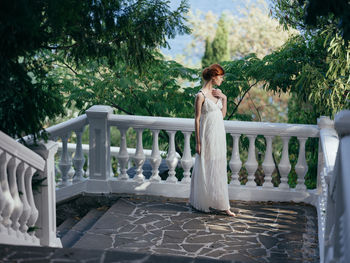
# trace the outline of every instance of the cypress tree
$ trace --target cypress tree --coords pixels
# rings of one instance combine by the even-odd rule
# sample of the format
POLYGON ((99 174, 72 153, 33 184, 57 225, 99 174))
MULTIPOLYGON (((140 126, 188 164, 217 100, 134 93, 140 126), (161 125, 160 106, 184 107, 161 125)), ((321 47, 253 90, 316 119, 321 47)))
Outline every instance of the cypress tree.
POLYGON ((218 63, 224 61, 229 60, 228 38, 228 30, 225 21, 225 17, 221 16, 218 22, 218 26, 217 28, 215 37, 212 43, 212 48, 213 56, 215 63, 218 63))
POLYGON ((205 42, 205 52, 203 57, 202 58, 202 66, 203 68, 208 66, 214 63, 215 62, 213 53, 212 44, 209 39, 208 37, 205 42))

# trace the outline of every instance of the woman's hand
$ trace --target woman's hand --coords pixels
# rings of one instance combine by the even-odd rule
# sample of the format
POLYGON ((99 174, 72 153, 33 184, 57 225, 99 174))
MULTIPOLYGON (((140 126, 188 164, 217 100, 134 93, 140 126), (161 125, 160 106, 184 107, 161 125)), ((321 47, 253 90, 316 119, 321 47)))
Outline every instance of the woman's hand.
POLYGON ((213 89, 212 91, 212 95, 215 97, 223 99, 226 99, 226 95, 222 93, 223 92, 219 89, 213 89))
POLYGON ((201 145, 200 144, 196 144, 196 151, 200 156, 201 150, 201 145))

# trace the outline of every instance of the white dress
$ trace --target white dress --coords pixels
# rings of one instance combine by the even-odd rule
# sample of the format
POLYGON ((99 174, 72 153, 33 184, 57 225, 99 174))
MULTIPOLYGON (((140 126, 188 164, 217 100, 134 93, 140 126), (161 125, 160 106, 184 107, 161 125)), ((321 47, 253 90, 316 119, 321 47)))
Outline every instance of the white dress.
POLYGON ((230 209, 228 194, 227 173, 226 146, 226 134, 221 110, 223 106, 220 98, 217 102, 205 97, 204 93, 202 92, 205 98, 201 109, 200 126, 201 155, 196 154, 195 162, 191 178, 190 204, 197 209, 205 212, 209 212, 211 208, 219 210, 226 210, 230 209))

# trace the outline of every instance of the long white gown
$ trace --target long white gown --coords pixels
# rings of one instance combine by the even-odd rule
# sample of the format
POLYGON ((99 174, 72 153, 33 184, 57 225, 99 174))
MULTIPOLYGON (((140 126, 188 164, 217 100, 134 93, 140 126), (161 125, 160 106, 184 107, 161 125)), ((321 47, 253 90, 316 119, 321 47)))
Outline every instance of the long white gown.
POLYGON ((199 211, 209 212, 211 208, 219 210, 226 210, 230 209, 228 194, 227 173, 226 146, 226 134, 221 110, 223 106, 220 98, 217 102, 205 97, 204 93, 202 92, 205 98, 201 109, 200 126, 201 155, 196 154, 194 167, 192 172, 191 181, 190 204, 199 211))

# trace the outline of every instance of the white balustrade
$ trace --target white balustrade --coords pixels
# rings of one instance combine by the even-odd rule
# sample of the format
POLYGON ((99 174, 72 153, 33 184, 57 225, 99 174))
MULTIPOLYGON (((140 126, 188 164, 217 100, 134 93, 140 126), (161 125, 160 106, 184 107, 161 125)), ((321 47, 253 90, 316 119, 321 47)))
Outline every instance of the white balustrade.
MULTIPOLYGON (((23 161, 19 166, 19 171, 18 184, 19 188, 20 196, 23 206, 23 210, 21 215, 19 219, 20 225, 20 229, 25 236, 29 227, 28 228, 27 222, 31 215, 31 208, 28 199, 26 183, 27 182, 26 177, 30 177, 32 173, 32 168, 25 163, 23 161)), ((28 238, 27 236, 26 239, 28 238)))
POLYGON ((129 127, 119 127, 121 139, 120 140, 120 145, 119 158, 118 158, 121 174, 117 177, 121 180, 125 180, 129 179, 129 177, 127 173, 127 171, 129 156, 127 149, 126 136, 126 132, 128 128, 129 127))
MULTIPOLYGON (((56 193, 60 201, 82 192, 137 193, 188 198, 189 192, 190 172, 193 162, 190 146, 190 137, 194 130, 194 119, 114 115, 110 107, 98 105, 89 109, 85 115, 47 129, 52 137, 62 137, 62 151, 59 165, 65 186, 57 189, 56 193), (110 178, 110 159, 112 148, 110 144, 110 126, 115 126, 120 130, 121 138, 117 156, 121 173, 117 178, 110 178), (159 175, 159 169, 162 158, 159 149, 159 131, 166 131, 169 136, 169 146, 166 160, 169 170, 169 175, 166 181, 162 181, 159 175), (184 152, 180 162, 185 172, 181 183, 177 183, 175 170, 179 160, 175 150, 175 135, 178 130, 184 134, 184 152), (76 132, 77 140, 74 150, 75 182, 69 186, 67 174, 71 165, 68 138, 72 131, 76 132), (132 127, 137 133, 136 148, 132 154, 126 144, 126 135, 127 127, 132 127), (142 142, 142 134, 145 129, 151 129, 153 139, 151 155, 146 154, 142 142), (83 180, 84 153, 89 153, 90 178, 83 180), (142 169, 143 165, 148 156, 152 167, 152 177, 145 179, 142 169), (87 123, 89 127, 89 148, 82 145, 81 138, 82 132, 87 123), (131 180, 126 172, 128 164, 132 159, 136 165, 136 175, 131 180)), ((342 156, 337 159, 340 163, 334 168, 335 156, 328 154, 337 150, 337 146, 333 145, 334 128, 311 125, 225 121, 225 129, 233 138, 232 154, 229 164, 232 174, 229 190, 230 199, 253 201, 285 201, 306 202, 317 206, 319 218, 320 251, 321 263, 344 258, 344 244, 348 244, 348 234, 349 208, 348 199, 341 199, 341 193, 344 197, 349 192, 344 190, 349 186, 343 168, 348 166, 344 154, 350 155, 347 129, 340 125, 338 130, 342 141, 342 156), (320 136, 321 141, 319 178, 320 182, 317 190, 307 190, 305 186, 305 175, 308 169, 305 146, 307 139, 320 136), (257 186, 254 180, 258 164, 255 151, 255 139, 259 134, 266 137, 266 147, 265 158, 262 165, 265 175, 263 187, 257 186), (298 160, 295 169, 298 176, 296 189, 291 189, 288 184, 288 175, 291 169, 287 144, 292 136, 297 137, 299 142, 298 160), (274 136, 281 136, 283 143, 282 157, 278 167, 281 177, 281 184, 274 188, 271 181, 275 165, 273 158, 273 140, 274 136), (249 139, 248 159, 244 165, 248 173, 247 185, 240 185, 239 174, 242 164, 239 149, 239 137, 244 133, 249 139), (342 187, 342 192, 337 190, 342 187)), ((1 178, 0 197, 0 241, 6 240, 5 235, 11 235, 35 244, 35 238, 42 238, 46 235, 47 240, 52 240, 48 244, 55 239, 53 230, 47 230, 47 225, 54 229, 50 207, 54 207, 54 196, 48 194, 50 201, 45 203, 42 197, 33 196, 30 184, 33 175, 36 170, 41 177, 46 176, 51 180, 47 190, 54 189, 54 166, 45 166, 46 159, 26 161, 26 157, 18 151, 5 149, 0 139, 1 178), (29 226, 35 226, 44 222, 46 218, 51 218, 44 224, 45 228, 30 235, 26 232, 29 226), (43 206, 50 212, 43 216, 43 206), (42 167, 35 164, 43 162, 42 167), (39 211, 37 215, 35 204, 39 211)), ((49 157, 53 160, 53 153, 49 157)))
POLYGON ((342 262, 348 262, 350 258, 350 199, 350 194, 349 190, 350 184, 350 165, 349 161, 350 151, 350 110, 345 110, 338 113, 335 117, 334 126, 330 120, 324 117, 319 119, 318 122, 320 129, 320 142, 323 155, 321 160, 323 167, 320 172, 322 182, 321 185, 327 191, 321 191, 321 195, 319 199, 318 211, 323 206, 325 210, 319 212, 319 228, 320 260, 321 263, 342 262), (327 203, 321 207, 323 201, 327 203))
POLYGON ((11 196, 12 194, 14 204, 12 213, 10 213, 11 217, 10 216, 12 224, 11 225, 10 232, 12 231, 14 232, 9 234, 14 234, 15 236, 19 238, 20 234, 19 229, 20 225, 18 221, 20 216, 22 213, 23 209, 23 205, 19 196, 19 192, 17 184, 17 176, 16 172, 19 164, 20 164, 20 160, 15 157, 12 157, 9 162, 8 167, 9 183, 11 196))
POLYGON ((145 178, 144 177, 142 167, 145 161, 145 155, 143 150, 142 137, 143 129, 135 129, 137 133, 137 138, 136 153, 134 157, 134 160, 136 168, 136 173, 134 178, 135 180, 140 182, 144 181, 145 178))
POLYGON ((152 130, 153 140, 152 148, 152 152, 151 156, 150 161, 152 168, 152 175, 150 179, 152 181, 158 182, 161 181, 161 177, 159 175, 159 167, 161 162, 161 158, 159 148, 158 139, 160 130, 152 130))
POLYGON ((0 178, 1 182, 0 189, 1 187, 0 198, 0 212, 2 224, 8 229, 9 228, 11 224, 10 215, 13 211, 14 205, 14 201, 10 192, 8 181, 7 171, 6 171, 8 163, 11 157, 8 153, 7 153, 3 151, 0 154, 0 178))
POLYGON ((71 161, 69 153, 67 147, 68 140, 70 136, 70 133, 68 133, 61 136, 62 144, 62 151, 60 159, 59 166, 58 164, 61 173, 62 183, 63 186, 66 186, 72 184, 72 178, 68 178, 70 177, 68 175, 71 168, 71 161))
POLYGON ((37 246, 39 245, 62 246, 60 241, 56 238, 56 225, 50 227, 54 233, 50 240, 55 242, 44 242, 44 239, 37 233, 36 229, 41 229, 44 233, 50 230, 37 219, 43 216, 50 209, 54 211, 47 220, 56 220, 55 202, 49 206, 38 205, 34 197, 40 198, 42 195, 42 191, 38 192, 37 194, 33 193, 32 184, 34 174, 39 173, 46 177, 45 165, 50 165, 52 168, 50 191, 51 195, 55 196, 54 175, 54 161, 53 154, 51 160, 47 161, 31 150, 17 142, 5 134, 0 131, 0 179, 1 183, 0 190, 1 191, 0 198, 1 204, 5 204, 1 206, 0 235, 0 243, 37 246))
POLYGON ((239 173, 241 169, 242 165, 242 162, 240 158, 239 151, 239 139, 241 135, 242 134, 231 134, 231 135, 233 139, 233 144, 232 155, 229 164, 232 173, 231 178, 230 185, 240 185, 239 177, 239 173))
POLYGON ((167 131, 167 132, 169 136, 169 143, 168 154, 166 160, 167 166, 168 164, 169 171, 168 173, 169 175, 166 181, 168 182, 175 183, 179 180, 175 177, 176 173, 175 169, 178 163, 178 160, 175 149, 175 137, 176 131, 169 130, 171 131, 167 131))
POLYGON ((82 128, 80 129, 75 131, 77 140, 75 154, 73 160, 73 164, 75 172, 75 174, 73 180, 76 181, 81 181, 84 179, 83 174, 84 176, 84 172, 83 168, 85 161, 84 155, 82 147, 82 134, 84 130, 84 128, 82 128))
POLYGON ((279 187, 283 189, 289 188, 288 181, 288 176, 291 169, 291 166, 289 158, 288 145, 290 137, 291 136, 282 136, 283 144, 282 157, 278 166, 279 171, 281 176, 280 180, 281 180, 279 187))
MULTIPOLYGON (((27 224, 30 227, 34 227, 36 222, 38 218, 38 210, 35 205, 34 200, 32 186, 32 179, 36 171, 34 168, 30 167, 27 168, 27 173, 25 179, 25 183, 27 199, 30 208, 30 212, 27 224)), ((33 236, 35 231, 33 229, 31 232, 30 230, 30 235, 33 236)))
POLYGON ((255 142, 256 136, 254 135, 247 135, 248 139, 249 139, 249 143, 248 158, 246 164, 245 162, 245 167, 248 173, 248 180, 246 184, 248 186, 256 186, 256 182, 254 181, 255 177, 255 173, 258 167, 258 163, 256 159, 255 148, 255 142))
POLYGON ((298 138, 299 142, 299 150, 298 159, 297 163, 295 167, 295 170, 298 176, 297 182, 296 189, 301 190, 306 190, 305 181, 305 176, 308 170, 308 166, 306 161, 305 152, 305 144, 307 140, 307 138, 302 138, 300 137, 298 138))
POLYGON ((192 132, 187 131, 183 131, 184 137, 184 148, 183 155, 181 160, 181 164, 184 171, 183 174, 184 176, 182 180, 181 179, 181 183, 188 183, 191 181, 190 174, 191 176, 190 169, 192 168, 193 164, 193 160, 191 155, 190 142, 190 137, 192 133, 192 132))
POLYGON ((265 188, 269 188, 273 187, 272 178, 272 174, 275 169, 275 164, 273 159, 272 146, 272 141, 274 137, 275 136, 265 136, 266 142, 266 147, 265 158, 263 163, 262 166, 265 174, 263 187, 265 188))

